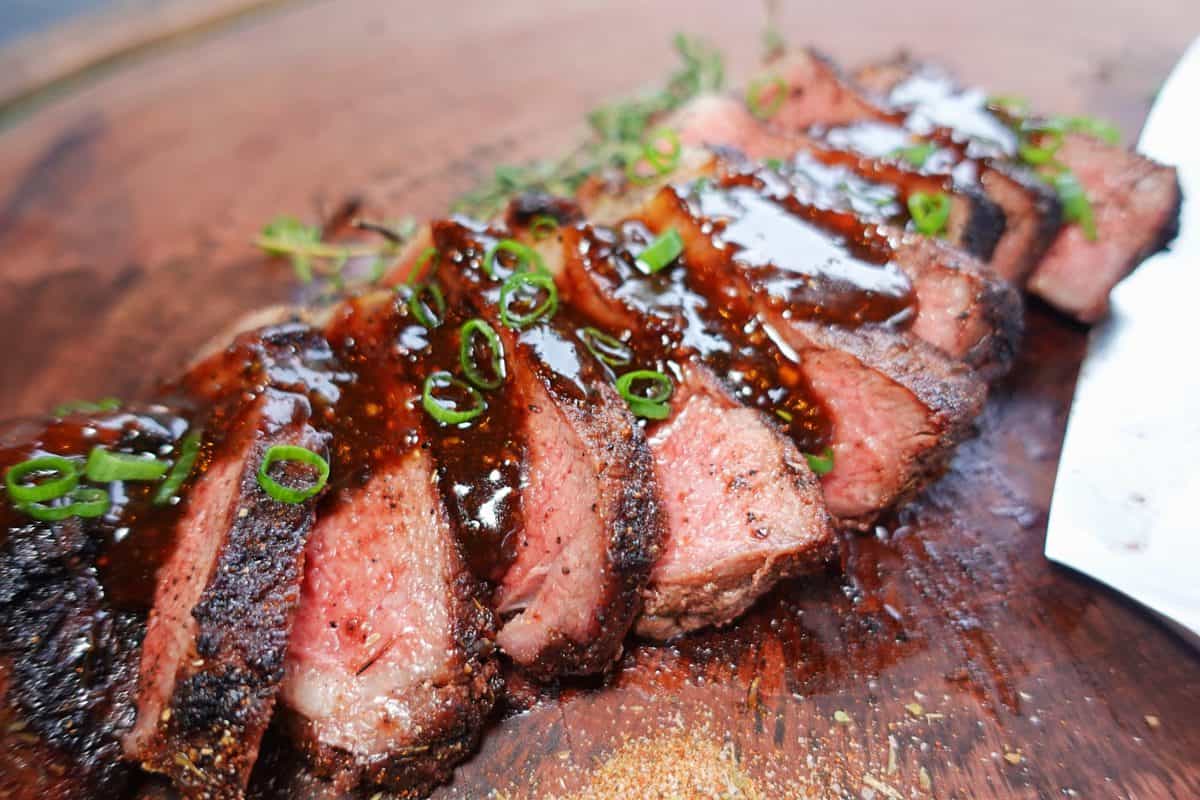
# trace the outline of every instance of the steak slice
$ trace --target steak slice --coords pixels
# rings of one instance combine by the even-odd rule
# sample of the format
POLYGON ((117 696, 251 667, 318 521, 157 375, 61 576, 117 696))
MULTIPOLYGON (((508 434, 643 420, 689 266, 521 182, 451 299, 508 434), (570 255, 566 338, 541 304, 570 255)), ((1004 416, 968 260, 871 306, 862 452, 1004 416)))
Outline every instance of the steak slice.
POLYGON ((799 131, 783 130, 758 120, 739 99, 725 95, 703 95, 675 112, 667 124, 677 132, 683 144, 697 147, 730 148, 756 161, 775 159, 792 162, 788 173, 806 182, 816 204, 851 208, 866 220, 904 226, 910 219, 906 203, 917 193, 944 193, 952 200, 945 240, 985 262, 991 260, 1006 230, 1005 212, 976 185, 959 185, 948 175, 923 172, 895 158, 884 158, 907 143, 903 140, 874 158, 852 150, 842 149, 799 131))
POLYGON ((964 186, 977 184, 1005 213, 1005 231, 989 261, 1000 276, 1021 284, 1049 247, 1061 223, 1061 208, 1053 191, 1026 171, 1003 161, 998 163, 964 144, 950 131, 885 107, 854 82, 846 78, 832 63, 809 49, 794 52, 773 68, 790 88, 785 102, 770 122, 788 131, 808 131, 838 148, 858 151, 873 157, 888 157, 898 149, 923 140, 939 145, 920 169, 931 174, 947 177, 964 186))
MULTIPOLYGON (((1177 232, 1181 194, 1175 169, 1081 132, 1066 132, 1054 157, 1074 174, 1086 192, 1094 214, 1095 236, 1091 239, 1080 224, 1064 226, 1026 284, 1028 289, 1059 309, 1087 323, 1105 316, 1110 289, 1142 261, 1168 244, 1177 232)), ((993 150, 996 159, 1017 160, 1017 138, 1010 124, 1020 121, 1005 118, 999 108, 990 107, 983 91, 962 88, 946 70, 904 58, 862 70, 859 77, 888 98, 889 103, 923 121, 952 129, 962 139, 993 150)))
MULTIPOLYGON (((123 742, 126 754, 147 769, 167 775, 184 798, 241 798, 264 731, 271 718, 299 593, 305 541, 313 521, 314 500, 291 504, 272 499, 258 483, 257 471, 267 449, 276 444, 296 445, 322 453, 329 438, 313 428, 314 406, 327 402, 335 389, 328 371, 329 352, 322 337, 296 324, 242 335, 232 346, 191 369, 179 390, 214 403, 204 426, 209 442, 203 471, 188 495, 172 551, 159 571, 155 598, 141 654, 136 723, 123 742)), ((273 478, 297 486, 310 479, 296 462, 282 462, 273 478)))
MULTIPOLYGON (((831 199, 829 188, 809 180, 802 166, 771 169, 747 163, 738 153, 725 152, 712 156, 686 150, 680 159, 685 165, 670 176, 677 186, 690 177, 702 178, 687 185, 689 201, 703 212, 725 217, 725 237, 744 237, 745 250, 754 260, 776 260, 776 290, 792 287, 800 294, 788 299, 814 306, 827 306, 821 312, 827 320, 841 324, 898 320, 909 326, 915 335, 974 367, 988 379, 1005 374, 1011 366, 1023 328, 1023 308, 1019 293, 984 264, 939 240, 861 218, 851 201, 831 199), (844 281, 836 265, 854 263, 859 256, 878 263, 861 273, 882 284, 857 293, 847 308, 828 306, 828 298, 811 298, 813 280, 833 285, 844 281), (811 277, 803 279, 783 276, 788 271, 811 277), (864 304, 876 306, 863 318, 864 304), (850 250, 867 252, 851 258, 850 250)), ((580 201, 591 220, 610 224, 637 212, 664 183, 660 181, 648 187, 608 186, 595 182, 581 188, 580 201)))
POLYGON ((832 551, 833 537, 819 483, 794 445, 755 410, 741 406, 707 369, 693 365, 684 368, 671 403, 679 410, 652 431, 649 440, 668 530, 663 551, 653 570, 637 632, 653 639, 665 639, 704 627, 729 624, 781 579, 803 573, 823 563, 832 551))
MULTIPOLYGON (((502 389, 518 426, 519 474, 511 488, 519 509, 508 539, 512 545, 511 561, 497 580, 493 603, 502 620, 496 639, 501 650, 525 673, 537 679, 601 672, 613 663, 640 608, 640 596, 657 555, 662 528, 649 452, 643 434, 597 361, 577 340, 564 307, 553 319, 543 319, 517 331, 504 324, 498 309, 499 283, 486 275, 480 265, 487 248, 505 235, 501 230, 470 227, 456 220, 433 223, 432 240, 442 263, 456 266, 438 271, 450 303, 489 322, 502 343, 507 374, 502 389)), ((459 482, 465 484, 481 469, 479 460, 455 463, 465 473, 459 482)), ((461 436, 469 450, 473 438, 489 434, 467 428, 461 436)))
MULTIPOLYGON (((820 564, 830 552, 832 531, 818 482, 795 445, 754 404, 752 386, 733 376, 758 369, 774 372, 769 353, 759 351, 743 361, 744 348, 774 348, 763 333, 758 341, 747 341, 745 332, 754 328, 753 316, 740 314, 737 301, 718 293, 699 276, 682 267, 670 280, 644 279, 624 271, 593 230, 568 229, 555 258, 547 258, 575 312, 595 326, 633 338, 636 357, 625 369, 651 365, 676 375, 668 419, 646 421, 650 451, 667 527, 663 547, 646 589, 644 610, 637 624, 638 634, 659 639, 734 620, 779 580, 820 564)), ((781 383, 764 375, 761 380, 777 388, 781 383)))
POLYGON ((419 390, 408 379, 407 352, 394 346, 409 320, 394 311, 394 304, 376 297, 343 303, 325 333, 344 363, 355 365, 355 377, 345 385, 335 409, 335 471, 344 476, 324 500, 305 551, 304 578, 280 693, 290 734, 318 774, 331 778, 334 786, 349 790, 368 782, 402 793, 423 793, 449 777, 453 766, 473 749, 500 688, 498 665, 492 655, 492 616, 480 602, 480 586, 467 569, 438 488, 425 416, 420 410, 419 390))
POLYGON ((683 239, 685 256, 693 268, 725 273, 738 292, 752 299, 758 314, 769 325, 781 347, 789 350, 830 422, 829 442, 834 455, 834 469, 821 479, 828 510, 845 526, 866 526, 884 509, 912 494, 946 466, 956 444, 971 433, 973 420, 982 410, 987 387, 976 373, 913 337, 885 327, 866 325, 851 329, 812 319, 773 291, 771 277, 734 258, 706 220, 693 216, 674 190, 661 190, 646 213, 655 229, 675 228, 683 239))
POLYGON ((1026 289, 1082 322, 1096 322, 1108 313, 1110 290, 1145 259, 1166 248, 1178 233, 1182 194, 1175 168, 1164 166, 1140 155, 1079 134, 1067 134, 1058 155, 1079 179, 1092 205, 1096 229, 1095 240, 1089 238, 1080 224, 1064 227, 1028 281, 1026 289))

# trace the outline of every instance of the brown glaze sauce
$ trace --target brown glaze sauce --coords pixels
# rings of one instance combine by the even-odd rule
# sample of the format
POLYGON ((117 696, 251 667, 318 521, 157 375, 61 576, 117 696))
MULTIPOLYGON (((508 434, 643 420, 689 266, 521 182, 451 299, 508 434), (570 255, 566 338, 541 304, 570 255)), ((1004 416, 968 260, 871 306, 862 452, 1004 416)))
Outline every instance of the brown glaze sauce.
MULTIPOLYGON (((81 475, 79 485, 106 489, 112 505, 104 516, 80 520, 94 546, 94 565, 108 601, 114 609, 146 613, 153 604, 157 569, 169 551, 177 521, 185 501, 183 489, 172 503, 157 506, 152 502, 160 485, 159 481, 116 481, 105 484, 94 484, 81 475)), ((79 461, 80 469, 94 446, 128 454, 147 454, 174 461, 179 443, 190 427, 187 419, 160 406, 150 406, 91 416, 75 414, 41 423, 30 422, 20 426, 22 435, 20 443, 0 442, 0 473, 27 459, 56 455, 79 461)), ((0 506, 0 525, 4 542, 42 527, 50 527, 64 523, 40 522, 17 509, 6 495, 0 506)), ((200 458, 194 471, 201 469, 200 458)))
POLYGON ((791 184, 769 170, 731 170, 714 182, 692 183, 684 197, 690 211, 711 230, 715 244, 728 248, 740 271, 753 284, 787 306, 795 316, 851 327, 869 323, 901 324, 913 316, 916 300, 910 281, 894 261, 891 245, 877 226, 848 211, 814 205, 800 200, 791 184))
POLYGON ((648 274, 637 264, 637 256, 656 235, 644 219, 632 218, 614 228, 581 226, 568 233, 569 257, 581 259, 583 268, 595 275, 607 296, 628 310, 627 323, 620 330, 600 319, 589 319, 576 310, 577 324, 597 326, 626 343, 632 356, 630 365, 615 368, 612 374, 637 369, 654 369, 679 381, 687 361, 694 359, 719 376, 739 402, 767 413, 794 438, 803 451, 820 452, 832 431, 828 415, 809 389, 801 372, 772 340, 772 332, 759 320, 750 300, 719 266, 689 261, 686 255, 658 273, 648 274))
MULTIPOLYGON (((424 445, 432 448, 440 486, 469 565, 477 576, 494 581, 501 579, 514 558, 523 523, 519 498, 525 475, 527 402, 521 385, 524 380, 538 380, 556 400, 585 406, 594 400, 597 382, 608 379, 576 339, 564 303, 552 319, 543 319, 517 332, 502 324, 498 306, 502 279, 512 266, 507 255, 499 255, 497 278, 490 277, 482 267, 487 249, 510 234, 500 229, 457 218, 433 223, 433 241, 438 253, 437 267, 419 278, 440 285, 447 302, 447 319, 433 331, 413 328, 414 320, 406 316, 406 326, 395 335, 395 351, 402 354, 410 382, 419 387, 430 373, 444 369, 463 379, 459 351, 461 326, 475 316, 486 320, 496 333, 504 349, 505 379, 496 390, 479 390, 486 403, 483 414, 457 426, 438 422, 420 410, 426 430, 424 445)), ((476 363, 486 370, 490 361, 481 347, 476 349, 476 363)))
MULTIPOLYGON (((410 286, 347 302, 341 317, 330 325, 326 334, 354 378, 346 384, 333 421, 334 453, 331 484, 337 489, 326 502, 354 502, 353 490, 365 484, 373 474, 417 447, 431 449, 441 494, 472 571, 480 577, 494 580, 501 576, 515 554, 515 535, 520 525, 520 510, 516 502, 523 446, 518 434, 523 416, 506 386, 483 393, 486 403, 483 413, 469 422, 448 425, 433 418, 422 407, 423 380, 433 372, 448 371, 460 378, 458 330, 472 315, 458 304, 448 303, 440 323, 429 329, 409 311, 410 286)), ((447 392, 448 396, 469 406, 470 398, 464 393, 447 392)), ((448 252, 439 269, 452 268, 448 252)))

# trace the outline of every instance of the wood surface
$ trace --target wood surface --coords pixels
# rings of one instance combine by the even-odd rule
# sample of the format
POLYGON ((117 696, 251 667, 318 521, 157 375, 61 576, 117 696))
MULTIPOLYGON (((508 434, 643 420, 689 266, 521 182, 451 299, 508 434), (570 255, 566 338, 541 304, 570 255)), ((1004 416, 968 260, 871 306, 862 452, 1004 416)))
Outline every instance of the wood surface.
MULTIPOLYGON (((1041 554, 1047 507, 1070 396, 1086 332, 1034 305, 1021 365, 993 394, 978 437, 962 449, 949 476, 873 535, 846 539, 846 571, 787 584, 736 627, 663 648, 633 645, 608 685, 570 687, 527 712, 497 720, 477 754, 437 797, 699 797, 680 775, 728 797, 1200 798, 1200 657, 1152 618, 1105 588, 1047 563, 1041 554)), ((143 395, 241 312, 295 296, 288 267, 262 259, 247 242, 265 221, 283 211, 314 218, 353 194, 400 214, 433 215, 495 164, 558 152, 578 137, 586 110, 658 79, 673 63, 668 37, 680 28, 708 36, 728 53, 731 77, 747 74, 759 51, 762 17, 758 5, 709 2, 471 2, 442 6, 363 0, 289 5, 187 43, 156 49, 75 89, 0 131, 0 406, 5 417, 36 412, 72 398, 143 395)), ((1031 97, 1038 108, 1105 115, 1134 135, 1158 86, 1200 24, 1200 4, 1167 0, 985 4, 783 3, 782 32, 792 41, 814 43, 849 65, 906 48, 948 63, 969 80, 1031 97)))
POLYGON ((253 9, 280 0, 108 0, 96 8, 84 10, 0 47, 0 109, 74 77, 82 71, 108 63, 160 43, 228 21, 253 9))

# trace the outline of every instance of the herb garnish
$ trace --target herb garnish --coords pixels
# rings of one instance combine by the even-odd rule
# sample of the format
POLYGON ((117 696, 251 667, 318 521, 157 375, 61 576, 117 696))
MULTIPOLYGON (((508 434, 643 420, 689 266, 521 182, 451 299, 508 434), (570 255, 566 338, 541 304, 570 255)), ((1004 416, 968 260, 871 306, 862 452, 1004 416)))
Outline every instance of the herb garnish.
POLYGON ((255 244, 270 255, 289 258, 300 283, 311 283, 317 274, 339 287, 344 284, 343 269, 352 259, 372 259, 366 282, 373 283, 383 276, 391 260, 416 230, 415 220, 407 219, 388 225, 366 221, 355 221, 355 227, 379 234, 385 241, 381 244, 337 244, 324 241, 321 227, 305 224, 293 217, 284 215, 276 218, 265 226, 255 240, 255 244))
POLYGON ((724 63, 722 54, 703 40, 677 33, 673 43, 682 63, 660 90, 636 98, 599 107, 587 116, 592 135, 587 142, 561 159, 535 162, 521 166, 503 165, 497 166, 491 179, 458 200, 453 207, 455 211, 482 218, 492 217, 513 195, 532 190, 540 190, 559 195, 572 195, 587 178, 604 168, 628 166, 644 154, 649 125, 659 114, 676 109, 700 94, 718 91, 724 86, 724 63))

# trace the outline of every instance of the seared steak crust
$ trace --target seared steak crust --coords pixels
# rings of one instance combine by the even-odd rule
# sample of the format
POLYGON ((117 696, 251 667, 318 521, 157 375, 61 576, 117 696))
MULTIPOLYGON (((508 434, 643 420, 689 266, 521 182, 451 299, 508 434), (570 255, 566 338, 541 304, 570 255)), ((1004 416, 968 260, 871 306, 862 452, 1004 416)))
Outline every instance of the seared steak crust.
POLYGON ((622 642, 640 608, 641 593, 658 552, 662 528, 650 458, 643 433, 597 360, 581 345, 562 315, 517 331, 504 324, 496 307, 497 289, 479 267, 487 241, 502 237, 502 232, 480 233, 452 220, 433 224, 432 241, 444 258, 462 259, 461 269, 445 270, 448 300, 487 320, 503 342, 508 372, 505 390, 513 392, 525 414, 521 435, 525 443, 520 500, 522 521, 515 558, 495 590, 496 611, 504 618, 496 638, 501 650, 529 675, 541 679, 598 672, 610 666, 621 651, 622 642))
POLYGON ((120 736, 133 722, 132 692, 136 678, 137 655, 145 624, 135 614, 108 609, 95 574, 96 545, 78 519, 56 524, 35 523, 10 531, 0 550, 0 653, 0 722, 3 726, 3 744, 0 748, 0 796, 19 800, 41 798, 104 798, 117 796, 128 779, 127 770, 120 760, 120 736))
MULTIPOLYGON (((211 397, 215 406, 207 424, 218 432, 210 461, 191 492, 172 554, 162 568, 141 657, 137 724, 125 740, 126 753, 147 769, 168 775, 185 798, 241 798, 263 734, 271 718, 299 593, 304 544, 313 521, 314 500, 291 504, 272 499, 259 484, 256 471, 270 445, 287 443, 323 453, 328 439, 309 424, 313 407, 329 391, 328 348, 322 338, 301 326, 283 326, 241 336, 229 349, 194 367, 184 381, 194 395, 211 397)), ((302 484, 306 473, 294 462, 285 462, 275 480, 302 484)))
POLYGON ((306 549, 305 575, 281 693, 287 728, 317 775, 331 779, 332 786, 350 790, 364 784, 382 785, 405 796, 421 794, 448 778, 453 766, 472 750, 500 689, 491 614, 481 602, 480 584, 467 570, 435 481, 426 421, 418 405, 418 392, 405 369, 410 354, 394 344, 407 319, 390 292, 342 304, 325 330, 329 341, 355 369, 335 408, 336 468, 343 474, 321 507, 306 549))
MULTIPOLYGON (((1129 272, 1172 240, 1177 226, 1181 195, 1175 170, 1084 133, 1067 132, 1054 157, 1074 173, 1089 197, 1097 235, 1091 239, 1078 223, 1053 229, 1052 237, 1028 280, 1028 289, 1061 310, 1085 322, 1095 321, 1107 313, 1109 291, 1129 272)), ((1015 136, 1006 131, 1007 122, 990 108, 982 92, 961 88, 945 69, 901 56, 889 62, 862 69, 857 76, 894 107, 938 124, 954 124, 953 135, 981 150, 992 149, 988 163, 1010 175, 1024 175, 1024 185, 1050 189, 1017 162, 1015 136), (942 104, 954 105, 953 115, 942 116, 942 104)))

